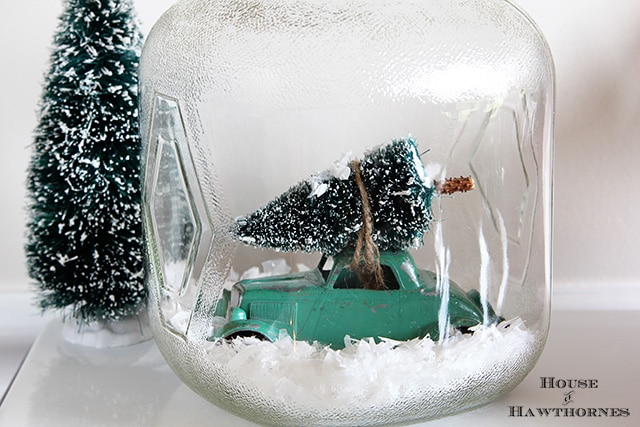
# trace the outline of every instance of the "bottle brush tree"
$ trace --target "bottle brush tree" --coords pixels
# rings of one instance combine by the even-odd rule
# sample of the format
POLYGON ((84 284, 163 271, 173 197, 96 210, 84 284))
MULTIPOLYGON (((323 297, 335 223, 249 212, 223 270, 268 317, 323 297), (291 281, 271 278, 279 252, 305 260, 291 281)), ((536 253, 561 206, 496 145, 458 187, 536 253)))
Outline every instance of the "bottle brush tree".
POLYGON ((137 71, 142 40, 131 0, 67 0, 54 39, 49 71, 45 79, 28 178, 29 214, 26 253, 29 274, 38 284, 38 302, 43 309, 59 309, 82 322, 111 321, 141 312, 146 298, 143 277, 140 177, 140 147, 138 117, 137 71))
POLYGON ((371 288, 383 288, 380 266, 377 260, 379 250, 394 251, 420 246, 432 219, 431 202, 434 194, 449 194, 460 191, 464 192, 473 189, 473 180, 469 177, 451 178, 441 182, 429 182, 414 139, 410 137, 393 141, 366 153, 361 161, 336 162, 331 168, 295 185, 278 197, 252 213, 236 218, 234 234, 238 240, 250 245, 284 251, 321 252, 328 255, 334 255, 344 250, 354 250, 352 269, 359 273, 363 282, 372 284, 371 288))
POLYGON ((336 163, 331 170, 324 171, 292 187, 286 192, 251 214, 236 219, 238 239, 251 245, 285 251, 323 252, 328 255, 333 255, 349 247, 355 247, 361 230, 371 221, 371 238, 381 250, 397 250, 420 244, 423 232, 427 229, 431 219, 430 205, 434 190, 430 183, 424 183, 424 169, 414 140, 410 138, 397 140, 366 153, 361 161, 343 161, 342 167, 336 163))

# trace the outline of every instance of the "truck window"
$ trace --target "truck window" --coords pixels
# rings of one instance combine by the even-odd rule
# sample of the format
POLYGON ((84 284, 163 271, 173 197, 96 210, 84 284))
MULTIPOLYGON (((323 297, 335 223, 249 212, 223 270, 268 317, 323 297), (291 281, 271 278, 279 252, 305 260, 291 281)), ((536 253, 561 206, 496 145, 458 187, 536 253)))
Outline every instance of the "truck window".
MULTIPOLYGON (((335 289, 364 289, 364 284, 359 278, 357 272, 353 271, 349 267, 345 267, 339 275, 333 287, 335 289)), ((385 290, 396 290, 400 289, 398 281, 392 269, 388 266, 382 265, 382 269, 385 287, 385 290)))

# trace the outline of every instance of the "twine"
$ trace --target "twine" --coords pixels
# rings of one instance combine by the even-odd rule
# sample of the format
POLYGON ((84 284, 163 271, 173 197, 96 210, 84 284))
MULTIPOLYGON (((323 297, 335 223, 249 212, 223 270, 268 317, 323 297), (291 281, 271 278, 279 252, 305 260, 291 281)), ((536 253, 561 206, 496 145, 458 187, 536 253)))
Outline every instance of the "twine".
POLYGON ((360 279, 364 284, 365 289, 381 290, 386 288, 379 260, 379 248, 373 240, 372 234, 373 228, 373 220, 371 214, 371 209, 368 195, 363 182, 358 160, 353 160, 350 165, 354 173, 356 183, 359 190, 362 202, 362 217, 363 223, 359 233, 353 258, 351 264, 351 269, 357 272, 360 279))

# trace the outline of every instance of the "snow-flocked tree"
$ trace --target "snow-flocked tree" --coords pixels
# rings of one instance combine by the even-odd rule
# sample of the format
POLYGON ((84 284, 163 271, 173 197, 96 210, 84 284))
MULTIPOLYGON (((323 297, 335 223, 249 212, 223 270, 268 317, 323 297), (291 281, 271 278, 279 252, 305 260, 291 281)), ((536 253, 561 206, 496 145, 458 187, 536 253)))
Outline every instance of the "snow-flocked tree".
POLYGON ((295 186, 257 211, 237 219, 237 239, 251 245, 285 251, 320 251, 330 256, 348 248, 356 247, 361 229, 366 226, 366 217, 370 218, 370 236, 380 250, 396 250, 419 246, 431 220, 431 200, 435 189, 432 182, 426 182, 425 173, 414 138, 396 140, 370 151, 358 162, 345 159, 336 163, 328 170, 315 175, 295 186))
POLYGON ((460 191, 465 192, 473 188, 472 177, 449 178, 443 181, 434 181, 427 176, 415 140, 410 137, 396 140, 367 152, 361 161, 349 160, 347 156, 327 169, 296 185, 254 212, 236 219, 234 234, 237 239, 249 245, 281 251, 321 252, 331 256, 346 250, 354 250, 351 266, 367 289, 385 289, 384 278, 378 259, 380 251, 397 251, 420 246, 432 220, 431 204, 434 194, 449 194, 460 191))
POLYGON ((146 299, 143 277, 140 177, 140 147, 138 117, 137 71, 142 40, 131 0, 66 0, 54 39, 49 71, 45 79, 28 178, 29 216, 26 251, 29 274, 38 284, 39 305, 44 309, 59 309, 82 322, 117 320, 140 312, 146 299))

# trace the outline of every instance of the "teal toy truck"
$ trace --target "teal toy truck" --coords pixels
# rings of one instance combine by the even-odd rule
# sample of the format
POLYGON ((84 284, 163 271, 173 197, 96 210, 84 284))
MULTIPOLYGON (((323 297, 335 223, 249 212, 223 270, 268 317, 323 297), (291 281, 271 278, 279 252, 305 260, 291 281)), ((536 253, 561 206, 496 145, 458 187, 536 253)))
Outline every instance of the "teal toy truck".
MULTIPOLYGON (((251 336, 275 342, 284 329, 294 340, 315 341, 338 349, 345 348, 345 339, 382 338, 404 341, 428 336, 435 341, 439 338, 439 314, 443 305, 443 296, 436 289, 437 279, 435 273, 418 269, 408 251, 380 251, 379 261, 383 271, 385 290, 367 290, 356 273, 350 267, 353 253, 344 252, 334 256, 332 265, 328 258, 323 256, 317 268, 307 272, 238 281, 230 290, 226 289, 216 307, 215 315, 226 320, 223 326, 214 329, 211 340, 251 336)), ((466 332, 478 324, 494 324, 501 320, 487 302, 483 306, 478 291, 465 292, 451 280, 448 295, 448 322, 450 327, 466 332)))

